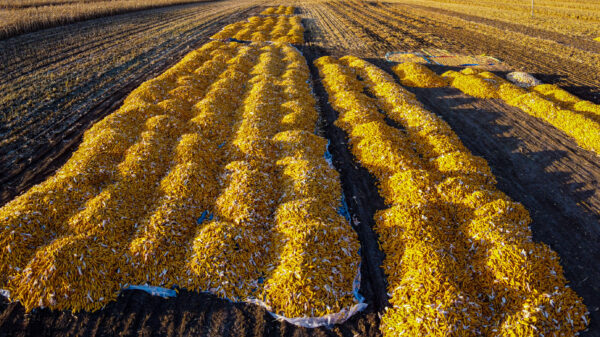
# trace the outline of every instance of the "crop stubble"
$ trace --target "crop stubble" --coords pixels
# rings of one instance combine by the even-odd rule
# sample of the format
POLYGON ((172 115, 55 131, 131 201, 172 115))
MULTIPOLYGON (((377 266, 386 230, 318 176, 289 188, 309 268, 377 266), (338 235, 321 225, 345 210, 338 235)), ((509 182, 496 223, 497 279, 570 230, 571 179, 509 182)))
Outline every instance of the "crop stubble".
POLYGON ((94 122, 114 109, 128 93, 144 80, 154 76, 183 55, 191 47, 198 46, 225 24, 239 19, 260 10, 249 5, 224 2, 219 4, 196 4, 167 9, 159 9, 117 16, 110 19, 101 19, 25 35, 0 42, 0 48, 9 51, 1 56, 7 65, 2 71, 1 98, 2 109, 0 129, 0 154, 4 159, 0 167, 0 182, 2 186, 0 200, 2 204, 40 180, 37 176, 41 173, 48 174, 67 158, 54 162, 77 143, 81 134, 94 122))

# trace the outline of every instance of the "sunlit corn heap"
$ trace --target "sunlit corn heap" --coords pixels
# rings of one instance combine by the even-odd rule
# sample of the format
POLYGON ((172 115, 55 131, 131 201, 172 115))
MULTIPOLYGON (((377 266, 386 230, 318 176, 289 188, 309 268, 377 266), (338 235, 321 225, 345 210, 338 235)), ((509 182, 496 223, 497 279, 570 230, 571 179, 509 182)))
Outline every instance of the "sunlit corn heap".
POLYGON ((293 15, 295 10, 295 7, 291 6, 287 6, 281 5, 277 7, 271 7, 267 8, 260 13, 262 15, 293 15))
POLYGON ((448 85, 445 79, 439 76, 422 64, 413 62, 404 62, 396 65, 392 69, 399 79, 401 84, 406 86, 413 87, 429 88, 444 87, 448 85))
POLYGON ((471 96, 482 98, 500 98, 508 104, 519 108, 529 114, 545 121, 569 135, 583 148, 600 154, 600 106, 588 101, 583 100, 554 85, 544 84, 532 87, 528 90, 517 86, 492 73, 473 68, 467 68, 459 72, 449 71, 441 75, 449 81, 452 86, 471 96))
POLYGON ((117 297, 120 290, 128 285, 141 284, 206 291, 234 300, 260 299, 275 312, 288 317, 319 316, 339 311, 355 303, 352 289, 359 263, 357 236, 346 220, 336 212, 342 199, 338 173, 325 161, 326 140, 314 134, 318 117, 308 80, 310 76, 306 61, 296 49, 286 44, 244 44, 213 41, 190 53, 180 62, 160 76, 144 83, 129 95, 121 108, 98 123, 85 133, 83 142, 67 163, 54 175, 0 209, 0 287, 10 290, 12 300, 21 301, 27 310, 42 306, 55 309, 96 310, 117 297))
POLYGON ((226 26, 219 32, 211 37, 212 39, 223 40, 231 38, 243 41, 268 41, 289 43, 296 44, 300 44, 304 42, 304 28, 301 23, 301 18, 296 16, 284 16, 262 17, 249 17, 248 21, 241 21, 226 26))
POLYGON ((323 57, 315 61, 329 96, 329 103, 340 113, 335 125, 346 131, 349 139, 349 148, 359 162, 377 178, 379 191, 389 208, 376 213, 375 220, 381 248, 386 256, 383 267, 387 276, 391 307, 386 310, 382 319, 382 329, 385 336, 572 336, 587 326, 586 309, 581 300, 567 285, 557 255, 546 245, 532 242, 528 211, 495 188, 495 180, 485 160, 470 153, 446 122, 423 107, 412 94, 395 82, 390 74, 359 58, 346 56, 338 60, 330 57, 323 57), (385 121, 386 116, 403 128, 390 127, 385 121))

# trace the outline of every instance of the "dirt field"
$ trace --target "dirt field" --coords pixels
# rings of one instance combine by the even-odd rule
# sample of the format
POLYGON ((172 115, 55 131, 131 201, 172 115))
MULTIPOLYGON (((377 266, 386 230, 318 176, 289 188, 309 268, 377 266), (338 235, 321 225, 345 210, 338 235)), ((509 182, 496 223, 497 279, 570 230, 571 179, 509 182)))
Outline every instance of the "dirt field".
POLYGON ((163 0, 155 1, 133 0, 105 1, 65 0, 21 0, 17 1, 0 1, 0 38, 6 38, 29 32, 51 27, 59 26, 79 21, 106 16, 146 9, 197 2, 192 0, 163 0))
MULTIPOLYGON (((391 66, 383 58, 386 52, 434 47, 454 52, 492 55, 501 59, 511 68, 531 72, 545 82, 557 84, 580 97, 600 103, 600 80, 598 76, 600 43, 536 26, 512 23, 450 10, 403 3, 344 1, 297 2, 306 29, 304 46, 299 46, 311 66, 313 84, 322 113, 324 134, 330 141, 334 164, 340 172, 345 195, 361 241, 362 275, 361 291, 370 307, 343 324, 332 328, 306 329, 276 321, 262 308, 247 304, 232 304, 208 294, 181 293, 176 299, 159 299, 138 291, 124 291, 118 301, 95 313, 73 314, 42 309, 26 315, 20 305, 0 302, 0 336, 72 335, 77 336, 99 335, 306 336, 376 336, 380 335, 378 315, 386 305, 385 278, 380 267, 383 257, 372 229, 374 212, 385 207, 369 173, 356 164, 348 150, 344 133, 332 124, 337 115, 327 103, 327 97, 311 61, 322 55, 340 56, 350 54, 363 57, 389 71, 391 66)), ((259 12, 265 4, 225 2, 198 4, 147 11, 84 22, 69 26, 70 37, 62 28, 50 29, 0 42, 0 48, 11 51, 1 56, 7 66, 1 74, 2 107, 20 107, 13 111, 3 108, 1 130, 0 205, 43 179, 63 163, 77 146, 84 130, 118 106, 130 90, 176 61, 187 51, 198 46, 224 25, 259 12), (37 54, 49 46, 55 47, 48 61, 37 54), (105 69, 106 58, 96 57, 101 51, 115 63, 105 69), (54 96, 44 98, 57 85, 66 85, 54 96), (73 91, 65 83, 68 78, 77 81, 73 91), (100 72, 85 71, 91 67, 104 70, 100 72)), ((548 244, 559 254, 569 284, 584 300, 590 312, 591 323, 582 336, 600 336, 600 216, 600 162, 597 154, 581 149, 563 132, 500 101, 475 99, 451 88, 413 90, 420 100, 449 123, 470 151, 486 159, 498 181, 498 187, 513 199, 524 204, 531 214, 534 239, 548 244)), ((448 69, 434 68, 438 74, 448 69)))

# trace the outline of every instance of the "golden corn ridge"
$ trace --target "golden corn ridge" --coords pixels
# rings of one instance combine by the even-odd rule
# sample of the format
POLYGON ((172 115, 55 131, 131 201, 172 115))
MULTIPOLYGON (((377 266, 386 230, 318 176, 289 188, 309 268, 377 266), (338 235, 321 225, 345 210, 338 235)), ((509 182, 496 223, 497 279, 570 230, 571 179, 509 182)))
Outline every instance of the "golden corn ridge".
POLYGON ((471 96, 483 98, 500 98, 510 105, 518 108, 530 115, 542 119, 574 139, 578 145, 587 150, 600 154, 600 106, 581 99, 554 85, 544 84, 532 87, 528 90, 517 86, 492 73, 478 69, 467 68, 459 72, 449 71, 441 75, 449 80, 452 86, 471 96))
POLYGON ((293 6, 287 6, 281 5, 277 7, 269 7, 264 10, 259 14, 263 15, 293 15, 294 13, 296 8, 293 6))
POLYGON ((465 336, 534 336, 556 333, 571 337, 587 326, 586 309, 581 300, 566 284, 557 255, 545 245, 531 241, 528 211, 495 188, 495 180, 485 160, 472 155, 443 120, 423 107, 413 94, 395 83, 391 75, 359 58, 348 56, 338 59, 323 57, 315 61, 332 106, 339 114, 336 124, 348 134, 350 150, 361 164, 377 178, 379 191, 390 208, 378 212, 374 217, 382 251, 386 254, 383 267, 387 277, 391 305, 382 317, 382 331, 385 336, 408 335, 465 336), (403 127, 399 129, 386 125, 385 115, 403 127))
POLYGON ((404 62, 396 65, 392 69, 399 79, 401 84, 405 86, 413 87, 430 88, 443 87, 447 86, 447 82, 424 65, 419 63, 411 62, 404 62))
POLYGON ((287 43, 298 44, 304 43, 304 28, 301 22, 301 18, 297 16, 291 16, 280 15, 276 16, 263 17, 255 16, 251 17, 246 21, 241 21, 226 26, 219 32, 214 35, 210 38, 220 40, 233 39, 243 41, 267 41, 287 43))
POLYGON ((127 97, 122 107, 96 124, 85 133, 83 141, 70 160, 50 178, 0 208, 0 265, 2 269, 0 287, 10 290, 11 300, 20 301, 28 311, 38 307, 75 311, 99 309, 117 297, 121 289, 138 284, 206 291, 234 301, 259 299, 275 313, 289 317, 316 317, 338 312, 355 304, 353 284, 360 263, 358 237, 348 222, 337 213, 342 193, 338 172, 325 161, 326 140, 314 134, 318 117, 309 82, 310 76, 306 60, 293 46, 280 43, 255 43, 248 45, 232 42, 213 41, 186 55, 181 61, 161 75, 142 84, 127 97))

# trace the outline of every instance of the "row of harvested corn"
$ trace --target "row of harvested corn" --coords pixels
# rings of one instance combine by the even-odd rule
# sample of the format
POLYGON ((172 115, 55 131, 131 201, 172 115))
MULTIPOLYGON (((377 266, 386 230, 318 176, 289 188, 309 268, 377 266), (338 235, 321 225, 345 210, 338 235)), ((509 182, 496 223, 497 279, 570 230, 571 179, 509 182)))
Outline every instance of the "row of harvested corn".
POLYGON ((287 6, 281 5, 277 7, 271 7, 267 8, 260 13, 262 15, 293 15, 295 11, 295 7, 291 6, 287 6))
POLYGON ((459 72, 449 70, 440 77, 423 65, 415 64, 402 64, 397 67, 397 72, 403 84, 408 86, 427 87, 439 87, 444 86, 448 83, 468 95, 480 98, 500 98, 508 104, 519 108, 529 114, 545 121, 569 135, 583 148, 600 154, 600 106, 588 101, 583 100, 554 85, 544 84, 532 86, 529 90, 518 86, 490 72, 475 68, 466 68, 459 72))
POLYGON ((386 255, 383 266, 387 276, 391 306, 382 317, 382 329, 385 336, 409 335, 460 336, 538 336, 542 335, 571 336, 587 326, 586 309, 581 300, 566 284, 557 255, 545 245, 532 242, 527 211, 495 188, 495 180, 484 159, 471 155, 445 121, 424 108, 413 95, 397 84, 389 74, 363 60, 353 57, 334 58, 324 57, 316 61, 332 107, 340 113, 335 124, 348 133, 350 150, 361 164, 377 178, 379 190, 389 208, 375 214, 376 228, 382 249, 386 255), (386 117, 398 124, 402 130, 388 125, 386 117))
POLYGON ((222 40, 229 39, 234 39, 242 41, 268 41, 297 44, 304 43, 304 28, 301 23, 301 18, 296 16, 289 16, 260 17, 254 16, 245 21, 238 22, 225 26, 222 30, 211 37, 213 39, 218 39, 222 40))
POLYGON ((10 290, 12 300, 21 301, 28 311, 40 305, 57 309, 96 310, 115 298, 121 289, 134 283, 208 291, 233 300, 260 299, 276 312, 290 317, 322 315, 338 311, 354 303, 352 288, 359 262, 357 237, 351 227, 336 211, 341 199, 339 176, 323 159, 326 141, 313 134, 318 117, 309 85, 306 61, 295 48, 282 44, 240 44, 213 41, 186 56, 183 60, 160 76, 143 84, 129 95, 123 106, 87 131, 79 148, 68 162, 52 177, 0 208, 0 287, 10 290))

